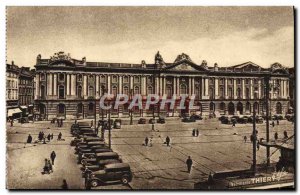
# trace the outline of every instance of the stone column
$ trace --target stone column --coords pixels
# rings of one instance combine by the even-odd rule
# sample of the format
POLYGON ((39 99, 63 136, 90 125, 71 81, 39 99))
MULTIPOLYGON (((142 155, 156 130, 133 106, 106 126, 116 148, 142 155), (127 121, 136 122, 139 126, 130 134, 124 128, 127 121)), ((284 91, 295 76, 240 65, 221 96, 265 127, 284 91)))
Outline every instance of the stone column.
POLYGON ((234 84, 233 89, 234 96, 232 97, 235 99, 237 99, 237 85, 235 77, 233 80, 234 84))
POLYGON ((159 81, 159 95, 162 95, 163 93, 163 80, 162 76, 160 76, 159 81))
POLYGON ((107 93, 110 94, 111 92, 111 75, 107 75, 107 93))
POLYGON ((53 82, 53 86, 54 90, 53 93, 54 91, 53 95, 57 96, 57 75, 58 74, 54 73, 53 82))
POLYGON ((192 79, 192 93, 191 91, 192 95, 195 94, 195 77, 190 78, 192 79))
POLYGON ((52 94, 52 74, 50 73, 48 74, 47 75, 47 95, 51 96, 52 94))
POLYGON ((180 82, 180 78, 178 75, 176 78, 177 82, 176 83, 176 91, 178 92, 176 92, 179 96, 180 92, 180 87, 179 86, 180 82))
POLYGON ((209 88, 208 78, 205 78, 205 96, 209 96, 208 90, 209 88))
POLYGON ((214 84, 215 90, 215 99, 219 99, 219 79, 217 78, 215 78, 215 86, 214 84))
POLYGON ((65 85, 67 90, 67 95, 70 95, 70 86, 69 88, 70 84, 70 79, 69 74, 66 74, 67 78, 67 81, 65 85))
POLYGON ((142 95, 146 95, 146 80, 145 75, 142 75, 141 80, 141 91, 142 95))
POLYGON ((100 93, 99 80, 99 75, 95 75, 96 77, 96 95, 97 97, 97 93, 98 91, 98 96, 102 95, 100 93))
MULTIPOLYGON (((132 89, 133 91, 133 76, 130 76, 130 90, 132 89)), ((129 91, 129 92, 130 92, 131 91, 129 91)))
POLYGON ((258 83, 258 99, 262 98, 261 97, 261 80, 259 78, 258 83))
POLYGON ((192 93, 192 89, 191 91, 192 87, 192 84, 191 77, 188 77, 189 84, 187 85, 189 85, 188 88, 188 95, 190 96, 192 93))
POLYGON ((177 94, 176 87, 176 77, 174 75, 173 80, 173 94, 177 94))
POLYGON ((39 76, 40 78, 39 74, 36 74, 35 79, 35 88, 36 86, 35 91, 35 99, 40 99, 40 87, 39 76))
POLYGON ((225 99, 228 99, 228 80, 229 79, 225 78, 225 99))
POLYGON ((122 76, 119 75, 119 90, 118 90, 120 95, 121 93, 122 95, 122 84, 123 80, 122 82, 122 76))
POLYGON ((83 78, 83 95, 84 97, 87 96, 87 75, 84 75, 83 78))
POLYGON ((250 99, 253 99, 253 93, 254 95, 253 88, 253 79, 250 79, 250 99))
POLYGON ((163 78, 163 94, 162 95, 166 94, 166 88, 167 84, 166 77, 165 75, 163 78))
POLYGON ((286 98, 290 97, 289 96, 289 80, 286 80, 286 98))

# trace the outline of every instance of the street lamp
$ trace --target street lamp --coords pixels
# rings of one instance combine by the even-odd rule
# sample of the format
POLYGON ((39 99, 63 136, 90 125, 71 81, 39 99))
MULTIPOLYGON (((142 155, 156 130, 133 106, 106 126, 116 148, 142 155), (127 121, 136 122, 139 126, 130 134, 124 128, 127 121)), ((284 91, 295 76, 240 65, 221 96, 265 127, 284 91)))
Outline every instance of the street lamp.
MULTIPOLYGON (((104 112, 102 107, 101 110, 102 119, 101 130, 101 138, 104 139, 104 112)), ((105 90, 105 86, 102 85, 101 88, 101 99, 103 97, 105 90)))
MULTIPOLYGON (((133 118, 132 107, 130 110, 130 125, 133 125, 133 118)), ((132 97, 133 89, 130 89, 130 100, 132 100, 132 97)))
MULTIPOLYGON (((111 108, 110 108, 109 108, 108 112, 109 110, 108 117, 108 123, 109 137, 109 147, 111 150, 111 119, 110 121, 111 117, 111 108)), ((110 107, 111 106, 111 98, 109 95, 107 99, 108 101, 108 106, 110 107)))
MULTIPOLYGON (((256 171, 256 144, 257 140, 256 127, 256 106, 255 108, 253 104, 253 134, 252 132, 253 138, 253 161, 252 168, 253 174, 255 177, 256 171)), ((253 92, 256 94, 258 94, 258 91, 253 92)))

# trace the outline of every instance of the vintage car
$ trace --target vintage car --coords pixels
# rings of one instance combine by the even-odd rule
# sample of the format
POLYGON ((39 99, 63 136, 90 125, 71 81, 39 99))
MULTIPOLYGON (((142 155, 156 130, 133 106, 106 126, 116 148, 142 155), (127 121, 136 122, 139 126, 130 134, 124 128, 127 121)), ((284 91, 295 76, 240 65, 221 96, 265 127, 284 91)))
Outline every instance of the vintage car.
POLYGON ((195 122, 196 120, 195 119, 190 117, 191 118, 185 117, 182 119, 182 122, 195 122))
POLYGON ((93 171, 97 171, 105 168, 103 167, 108 164, 120 163, 123 161, 120 159, 106 159, 104 160, 100 160, 97 164, 93 165, 84 165, 80 168, 82 171, 82 175, 84 178, 84 172, 87 170, 93 171))
POLYGON ((203 118, 199 115, 194 114, 189 118, 192 118, 196 120, 202 120, 203 118))
POLYGON ((78 143, 75 149, 75 153, 76 155, 79 151, 80 153, 80 150, 85 149, 92 149, 101 148, 105 148, 106 146, 105 142, 101 141, 93 141, 89 142, 82 142, 78 143))
POLYGON ((106 148, 94 148, 90 149, 84 149, 78 152, 78 157, 77 159, 79 164, 84 159, 90 158, 94 158, 97 153, 112 152, 112 149, 106 148))
POLYGON ((152 119, 149 119, 149 124, 155 124, 156 122, 154 118, 150 118, 152 119))
POLYGON ((157 118, 157 123, 164 124, 165 124, 165 118, 161 117, 160 116, 158 120, 157 118))
MULTIPOLYGON (((256 116, 256 121, 255 119, 256 123, 261 124, 265 121, 264 120, 263 117, 259 116, 256 116)), ((253 123, 253 116, 250 116, 248 119, 248 123, 253 123)))
POLYGON ((146 124, 146 119, 145 118, 141 118, 138 120, 138 124, 146 124))
POLYGON ((91 173, 91 176, 88 181, 89 183, 92 187, 96 187, 101 184, 104 183, 114 182, 118 182, 118 181, 124 184, 128 184, 131 180, 132 182, 132 173, 130 167, 127 163, 114 163, 116 164, 111 164, 105 165, 103 170, 96 171, 91 173))
POLYGON ((228 118, 230 117, 223 117, 221 121, 222 124, 231 124, 232 121, 228 118))
POLYGON ((118 154, 114 152, 104 152, 102 153, 96 153, 94 157, 90 158, 82 159, 81 163, 86 166, 89 165, 93 165, 97 164, 100 160, 111 159, 120 159, 118 154))
POLYGON ((241 116, 243 117, 239 117, 237 120, 237 123, 244 124, 248 123, 248 118, 250 117, 246 116, 241 116))
POLYGON ((113 128, 117 129, 121 129, 121 119, 115 119, 114 123, 113 128))
POLYGON ((81 128, 87 127, 91 127, 90 123, 88 122, 77 122, 78 126, 81 128))
POLYGON ((224 115, 220 117, 219 116, 219 121, 221 121, 225 119, 226 118, 227 118, 229 117, 224 115))

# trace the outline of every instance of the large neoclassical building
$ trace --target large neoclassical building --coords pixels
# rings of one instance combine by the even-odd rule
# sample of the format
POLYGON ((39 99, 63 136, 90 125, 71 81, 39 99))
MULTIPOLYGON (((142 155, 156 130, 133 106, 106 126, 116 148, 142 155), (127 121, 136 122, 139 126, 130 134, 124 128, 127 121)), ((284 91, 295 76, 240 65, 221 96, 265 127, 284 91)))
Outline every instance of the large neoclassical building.
MULTIPOLYGON (((196 95, 195 104, 201 108, 197 110, 191 110, 187 107, 183 110, 171 109, 168 103, 164 109, 159 109, 160 102, 148 110, 139 110, 137 106, 132 110, 134 117, 143 117, 152 116, 153 110, 156 116, 161 115, 170 117, 179 116, 184 113, 208 115, 212 112, 216 115, 250 115, 254 107, 261 116, 266 113, 266 103, 265 99, 266 87, 266 82, 269 81, 270 114, 285 114, 289 107, 289 74, 287 69, 279 63, 274 63, 268 68, 263 68, 252 62, 248 62, 228 67, 219 67, 216 62, 210 67, 204 59, 200 65, 193 62, 189 56, 183 53, 177 56, 173 63, 166 63, 158 52, 154 57, 154 63, 149 64, 144 61, 138 64, 94 62, 88 62, 84 56, 80 61, 63 52, 59 52, 44 60, 39 54, 36 61, 35 94, 35 112, 44 118, 49 120, 58 116, 70 119, 81 118, 91 118, 96 113, 99 118, 103 112, 105 118, 108 112, 100 110, 99 99, 104 92, 116 95, 120 93, 131 95, 141 94, 145 105, 147 94, 166 94, 170 97, 174 94, 181 94, 196 95)), ((112 117, 128 117, 131 112, 128 108, 128 103, 110 111, 112 117)), ((180 99, 176 99, 176 105, 179 105, 180 99)), ((114 98, 109 103, 114 104, 114 98)))

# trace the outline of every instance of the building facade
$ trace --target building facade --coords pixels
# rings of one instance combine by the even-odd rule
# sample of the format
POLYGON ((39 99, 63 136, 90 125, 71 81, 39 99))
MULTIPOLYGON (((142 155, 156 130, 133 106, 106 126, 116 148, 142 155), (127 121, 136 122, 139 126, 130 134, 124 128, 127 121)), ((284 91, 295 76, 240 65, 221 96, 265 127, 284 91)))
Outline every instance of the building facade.
MULTIPOLYGON (((180 99, 176 98, 176 106, 173 110, 168 103, 164 109, 159 109, 160 102, 146 110, 133 108, 132 112, 135 117, 143 117, 152 116, 153 110, 156 116, 161 115, 170 117, 193 113, 204 115, 214 114, 219 115, 248 115, 252 113, 254 107, 259 115, 264 115, 266 111, 265 106, 266 82, 270 83, 270 91, 269 91, 271 114, 285 114, 289 105, 289 75, 287 69, 279 63, 274 63, 268 68, 263 68, 253 62, 249 62, 228 67, 219 67, 216 62, 211 68, 204 59, 201 64, 194 63, 189 56, 183 53, 177 56, 173 63, 166 63, 158 52, 154 57, 154 63, 148 64, 144 61, 139 64, 109 63, 99 62, 87 62, 85 56, 80 60, 72 59, 70 55, 63 52, 59 52, 47 59, 42 59, 41 55, 37 56, 36 65, 35 90, 35 109, 42 117, 49 120, 58 116, 72 119, 93 117, 96 112, 98 118, 103 113, 106 118, 107 112, 100 109, 99 100, 104 91, 115 96, 119 93, 131 95, 141 94, 143 98, 143 107, 146 101, 146 96, 150 94, 158 94, 161 98, 165 93, 169 98, 174 94, 178 95, 183 94, 189 95, 185 103, 189 103, 191 95, 195 94, 194 104, 200 108, 196 110, 192 110, 187 107, 182 110, 176 109, 180 103, 180 99)), ((110 111, 112 117, 129 117, 128 103, 110 111)), ((111 100, 112 105, 115 100, 111 100)))
POLYGON ((19 95, 19 105, 29 113, 32 114, 33 110, 34 98, 34 81, 35 71, 30 69, 29 67, 23 67, 19 68, 19 78, 18 82, 19 90, 18 97, 19 95))
POLYGON ((13 60, 11 64, 6 64, 6 105, 7 109, 17 108, 19 106, 18 95, 18 87, 19 81, 18 83, 19 71, 19 67, 14 64, 14 62, 13 60))

